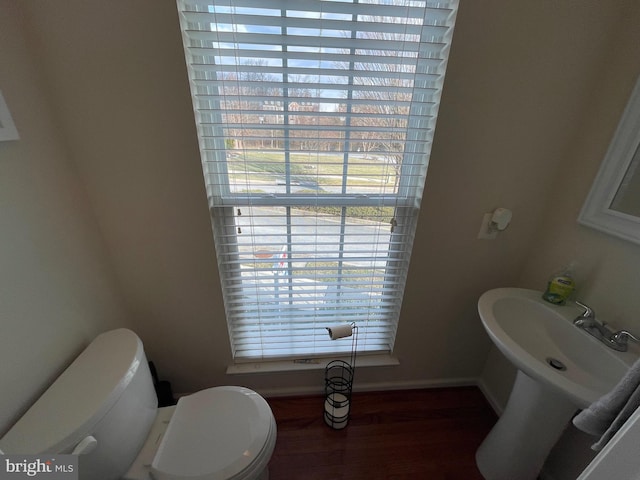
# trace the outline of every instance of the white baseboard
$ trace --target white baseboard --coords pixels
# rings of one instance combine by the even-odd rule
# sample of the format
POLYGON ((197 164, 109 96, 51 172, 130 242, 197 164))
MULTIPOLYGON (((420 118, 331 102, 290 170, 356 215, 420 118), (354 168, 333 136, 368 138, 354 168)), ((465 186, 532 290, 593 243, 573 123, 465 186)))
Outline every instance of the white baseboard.
MULTIPOLYGON (((354 382, 354 392, 401 390, 447 387, 475 386, 478 385, 478 379, 474 377, 467 378, 435 379, 431 380, 387 382, 376 382, 364 383, 354 382)), ((323 385, 317 387, 294 387, 267 389, 258 389, 258 393, 265 397, 299 396, 302 395, 323 394, 323 385)))
POLYGON ((482 378, 478 378, 476 384, 483 394, 485 398, 492 408, 497 415, 501 416, 504 410, 504 407, 496 398, 483 380, 482 378))
MULTIPOLYGON (((402 390, 453 387, 476 386, 480 389, 486 399, 494 411, 501 416, 503 409, 480 378, 476 377, 463 377, 459 378, 430 379, 415 381, 400 381, 378 382, 361 383, 355 382, 354 391, 359 392, 402 390)), ((311 395, 322 395, 324 392, 322 384, 317 386, 308 386, 260 389, 256 388, 257 393, 266 398, 273 397, 298 396, 311 395)), ((188 395, 191 393, 174 393, 175 398, 188 395)))

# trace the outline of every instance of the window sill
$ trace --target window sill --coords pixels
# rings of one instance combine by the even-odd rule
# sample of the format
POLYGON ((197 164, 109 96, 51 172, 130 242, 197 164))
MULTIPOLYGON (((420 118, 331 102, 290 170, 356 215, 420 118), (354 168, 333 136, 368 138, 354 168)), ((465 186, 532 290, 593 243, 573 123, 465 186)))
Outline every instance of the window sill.
MULTIPOLYGON (((232 375, 270 373, 291 372, 299 372, 313 370, 324 370, 329 362, 337 359, 349 362, 349 357, 336 357, 338 358, 296 359, 275 361, 240 363, 227 366, 226 374, 232 375)), ((378 355, 363 355, 358 357, 356 361, 356 368, 388 366, 396 366, 400 364, 398 359, 388 354, 382 354, 378 355)))

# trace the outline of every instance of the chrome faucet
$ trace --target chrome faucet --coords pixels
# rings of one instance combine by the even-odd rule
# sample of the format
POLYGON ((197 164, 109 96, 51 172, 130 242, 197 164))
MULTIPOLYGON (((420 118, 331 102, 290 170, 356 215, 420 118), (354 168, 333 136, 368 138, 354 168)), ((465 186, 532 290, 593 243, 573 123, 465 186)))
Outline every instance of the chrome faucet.
POLYGON ((631 333, 625 330, 621 330, 614 332, 608 328, 606 322, 600 322, 596 320, 595 311, 585 304, 578 301, 574 302, 585 310, 582 314, 575 318, 573 322, 577 327, 583 329, 589 334, 596 338, 609 347, 617 351, 624 352, 628 350, 628 340, 630 339, 640 343, 640 339, 631 333))

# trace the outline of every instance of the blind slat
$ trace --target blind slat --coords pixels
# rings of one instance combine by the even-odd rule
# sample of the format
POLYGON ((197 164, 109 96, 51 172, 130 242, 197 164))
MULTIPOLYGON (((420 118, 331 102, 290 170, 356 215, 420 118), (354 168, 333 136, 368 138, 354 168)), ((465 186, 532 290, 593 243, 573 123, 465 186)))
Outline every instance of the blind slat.
POLYGON ((395 23, 390 22, 384 23, 370 21, 358 21, 356 25, 350 18, 338 19, 325 18, 321 19, 298 17, 289 17, 261 16, 257 15, 202 12, 184 12, 184 18, 189 22, 202 24, 202 30, 211 31, 211 24, 233 25, 238 24, 267 27, 271 26, 279 29, 302 28, 312 30, 320 29, 324 31, 328 30, 343 31, 355 28, 359 31, 364 31, 380 33, 392 33, 406 35, 417 35, 425 33, 432 37, 441 38, 449 28, 445 26, 431 26, 426 28, 421 25, 407 22, 407 18, 403 16, 393 17, 401 22, 395 23))
MULTIPOLYGON (((419 52, 421 46, 416 42, 407 42, 402 40, 384 39, 348 39, 336 37, 329 37, 294 35, 287 35, 287 43, 298 47, 319 49, 323 48, 342 49, 348 41, 352 49, 364 51, 401 51, 411 53, 419 52)), ((200 42, 212 48, 219 44, 239 44, 260 45, 274 47, 278 47, 283 43, 277 35, 267 35, 256 33, 228 32, 208 32, 193 30, 183 31, 191 41, 200 42)), ((437 42, 421 47, 433 55, 438 55, 446 47, 446 43, 437 42)), ((193 46, 203 46, 197 44, 193 46)))
MULTIPOLYGON (((457 8, 457 0, 448 0, 433 2, 421 2, 424 6, 412 6, 411 3, 418 4, 418 2, 399 1, 394 4, 369 2, 363 3, 332 1, 321 4, 316 0, 297 0, 293 6, 289 0, 260 0, 260 9, 283 10, 288 9, 303 12, 327 13, 355 15, 364 14, 385 17, 398 15, 400 10, 406 18, 418 18, 437 19, 453 22, 451 16, 457 8)), ((256 0, 187 0, 182 3, 181 11, 194 11, 196 6, 208 7, 214 5, 225 7, 246 8, 256 7, 256 0)))

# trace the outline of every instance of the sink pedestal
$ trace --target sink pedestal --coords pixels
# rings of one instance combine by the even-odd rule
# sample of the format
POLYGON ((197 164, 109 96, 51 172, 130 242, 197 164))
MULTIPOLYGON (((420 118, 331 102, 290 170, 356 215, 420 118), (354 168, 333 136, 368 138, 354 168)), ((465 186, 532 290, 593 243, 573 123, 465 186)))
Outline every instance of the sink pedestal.
POLYGON ((505 410, 500 418, 483 442, 476 453, 476 463, 485 480, 536 480, 548 454, 559 438, 578 408, 563 394, 547 387, 518 370, 517 377, 505 410))

